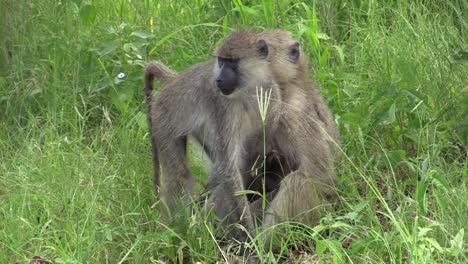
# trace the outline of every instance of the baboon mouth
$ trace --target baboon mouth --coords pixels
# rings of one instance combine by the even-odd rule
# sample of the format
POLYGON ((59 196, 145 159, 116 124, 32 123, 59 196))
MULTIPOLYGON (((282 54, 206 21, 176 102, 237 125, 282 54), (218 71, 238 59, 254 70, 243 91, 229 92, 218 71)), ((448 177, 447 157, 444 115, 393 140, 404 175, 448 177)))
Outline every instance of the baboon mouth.
POLYGON ((228 89, 219 88, 219 90, 220 90, 222 94, 228 96, 226 95, 230 95, 236 90, 234 89, 228 88, 228 89))

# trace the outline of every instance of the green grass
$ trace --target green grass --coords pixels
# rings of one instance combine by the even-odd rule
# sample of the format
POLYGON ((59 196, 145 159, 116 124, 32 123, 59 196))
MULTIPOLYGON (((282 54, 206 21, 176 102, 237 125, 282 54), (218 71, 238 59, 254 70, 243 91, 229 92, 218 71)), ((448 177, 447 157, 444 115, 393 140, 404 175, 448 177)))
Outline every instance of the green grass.
MULTIPOLYGON (((292 1, 163 1, 1 0, 0 8, 0 263, 26 263, 36 255, 58 263, 152 263, 165 256, 173 258, 184 253, 186 259, 208 263, 224 260, 220 249, 212 236, 216 231, 204 217, 191 218, 175 230, 165 228, 155 207, 159 201, 152 189, 150 151, 142 89, 143 65, 152 58, 160 59, 179 70, 209 57, 213 49, 230 30, 244 26, 263 28, 280 27, 291 31, 303 43, 324 97, 335 115, 343 138, 343 155, 338 166, 340 203, 314 227, 289 230, 281 245, 287 258, 287 245, 296 242, 324 263, 468 263, 466 231, 468 224, 468 77, 468 3, 462 0, 444 1, 310 1, 303 3, 292 1), (123 79, 116 78, 120 72, 126 73, 123 79)), ((192 164, 201 181, 205 181, 201 161, 193 157, 192 164)), ((260 251, 262 262, 278 263, 279 257, 260 251)))

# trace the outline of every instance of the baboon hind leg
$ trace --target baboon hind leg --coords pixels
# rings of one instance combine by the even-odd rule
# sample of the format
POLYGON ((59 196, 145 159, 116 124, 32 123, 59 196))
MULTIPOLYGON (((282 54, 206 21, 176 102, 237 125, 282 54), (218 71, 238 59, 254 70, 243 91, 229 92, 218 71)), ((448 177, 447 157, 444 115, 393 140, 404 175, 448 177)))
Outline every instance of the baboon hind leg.
POLYGON ((164 141, 159 141, 159 151, 163 177, 162 176, 161 196, 163 201, 170 211, 171 214, 177 213, 176 212, 177 199, 181 198, 186 204, 190 199, 193 191, 194 179, 187 164, 186 149, 187 142, 186 137, 173 138, 167 137, 164 141))
POLYGON ((299 222, 311 226, 315 225, 323 214, 325 210, 330 207, 325 195, 329 187, 308 177, 298 170, 289 174, 282 180, 281 185, 274 198, 269 204, 265 216, 264 227, 271 227, 276 224, 290 220, 295 222, 299 222))

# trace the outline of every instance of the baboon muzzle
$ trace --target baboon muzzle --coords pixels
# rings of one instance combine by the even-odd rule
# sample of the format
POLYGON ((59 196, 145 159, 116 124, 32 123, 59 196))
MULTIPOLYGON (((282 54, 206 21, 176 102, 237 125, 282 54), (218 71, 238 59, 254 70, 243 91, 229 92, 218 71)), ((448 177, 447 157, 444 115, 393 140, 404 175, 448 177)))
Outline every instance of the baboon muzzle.
POLYGON ((232 69, 230 67, 226 67, 224 66, 215 81, 217 86, 224 95, 228 95, 232 94, 238 85, 239 82, 237 73, 232 69))

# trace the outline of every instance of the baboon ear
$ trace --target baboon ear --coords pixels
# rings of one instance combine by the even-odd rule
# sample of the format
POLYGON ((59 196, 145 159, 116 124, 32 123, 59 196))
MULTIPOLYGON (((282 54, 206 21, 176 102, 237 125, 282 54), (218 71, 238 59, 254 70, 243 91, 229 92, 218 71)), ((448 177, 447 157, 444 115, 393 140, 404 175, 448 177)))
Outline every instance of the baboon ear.
POLYGON ((267 58, 269 53, 269 49, 267 44, 265 40, 261 39, 257 41, 257 49, 260 56, 263 59, 267 58))
POLYGON ((297 42, 294 43, 294 44, 290 46, 289 51, 289 55, 288 53, 289 58, 292 63, 297 63, 299 59, 300 55, 300 44, 297 42))

